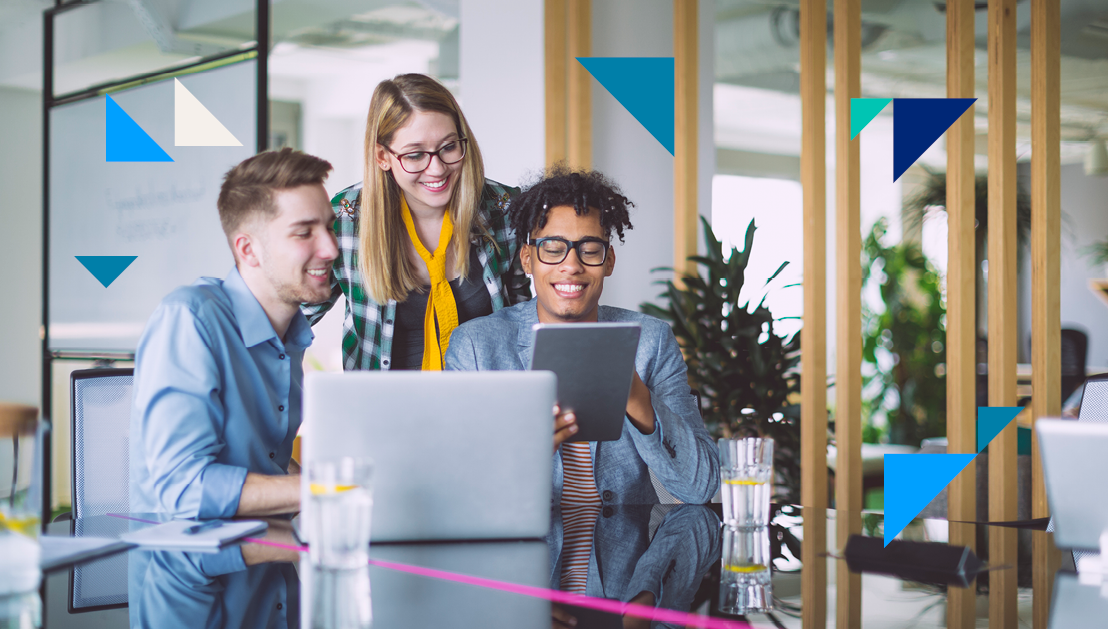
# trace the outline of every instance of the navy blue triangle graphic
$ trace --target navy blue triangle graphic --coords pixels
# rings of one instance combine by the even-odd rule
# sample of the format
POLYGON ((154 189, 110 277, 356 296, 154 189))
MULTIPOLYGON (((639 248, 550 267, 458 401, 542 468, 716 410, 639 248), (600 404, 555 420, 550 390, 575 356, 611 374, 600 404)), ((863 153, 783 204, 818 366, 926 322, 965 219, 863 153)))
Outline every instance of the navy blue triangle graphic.
POLYGON ((893 132, 894 168, 893 180, 896 181, 977 99, 933 99, 895 98, 893 102, 894 134, 893 132))
POLYGON ((174 161, 110 96, 106 96, 105 107, 105 136, 106 162, 170 162, 174 161))

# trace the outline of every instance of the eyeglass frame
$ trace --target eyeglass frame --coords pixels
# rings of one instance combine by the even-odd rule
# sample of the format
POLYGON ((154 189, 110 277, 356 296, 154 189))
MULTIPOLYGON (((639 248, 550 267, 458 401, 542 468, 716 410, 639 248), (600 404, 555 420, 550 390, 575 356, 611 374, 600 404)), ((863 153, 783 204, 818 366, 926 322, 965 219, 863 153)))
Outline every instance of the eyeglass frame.
POLYGON ((408 153, 400 154, 384 144, 379 145, 384 148, 391 154, 396 157, 403 171, 409 174, 420 174, 430 167, 432 159, 437 157, 442 165, 451 165, 459 163, 464 159, 468 151, 468 138, 459 138, 447 143, 458 142, 462 147, 462 156, 457 160, 453 162, 445 162, 440 154, 446 147, 441 147, 435 151, 413 151, 408 153), (417 153, 425 153, 429 155, 427 165, 418 171, 410 171, 404 166, 404 162, 402 158, 406 155, 411 155, 417 153))
POLYGON ((574 241, 565 238, 554 236, 549 237, 533 238, 527 239, 527 244, 536 247, 536 257, 542 264, 553 265, 562 264, 568 256, 571 250, 576 252, 578 260, 585 266, 596 267, 603 266, 607 260, 607 254, 611 247, 610 241, 593 236, 587 236, 581 239, 574 241), (542 259, 539 248, 545 241, 556 241, 564 243, 568 246, 562 259, 555 262, 547 262, 542 259), (604 247, 602 260, 600 262, 593 264, 585 262, 580 250, 580 246, 589 243, 602 243, 604 247))

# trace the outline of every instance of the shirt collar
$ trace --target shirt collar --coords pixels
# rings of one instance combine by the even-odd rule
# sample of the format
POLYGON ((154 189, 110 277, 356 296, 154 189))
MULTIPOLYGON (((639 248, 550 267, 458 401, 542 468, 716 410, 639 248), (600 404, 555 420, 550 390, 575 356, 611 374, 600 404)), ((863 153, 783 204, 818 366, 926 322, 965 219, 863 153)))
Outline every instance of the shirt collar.
MULTIPOLYGON (((241 276, 237 267, 233 267, 224 280, 223 287, 231 302, 231 306, 243 341, 246 347, 252 347, 273 339, 281 342, 263 308, 241 276)), ((287 340, 283 345, 291 345, 303 349, 311 345, 314 335, 306 318, 299 311, 292 319, 286 335, 287 340)))
MULTIPOLYGON (((529 302, 516 306, 520 311, 520 316, 517 334, 517 343, 518 347, 523 348, 529 347, 533 344, 534 336, 533 325, 540 323, 537 314, 538 296, 532 298, 529 302)), ((598 322, 602 323, 613 320, 605 307, 598 305, 598 322)))

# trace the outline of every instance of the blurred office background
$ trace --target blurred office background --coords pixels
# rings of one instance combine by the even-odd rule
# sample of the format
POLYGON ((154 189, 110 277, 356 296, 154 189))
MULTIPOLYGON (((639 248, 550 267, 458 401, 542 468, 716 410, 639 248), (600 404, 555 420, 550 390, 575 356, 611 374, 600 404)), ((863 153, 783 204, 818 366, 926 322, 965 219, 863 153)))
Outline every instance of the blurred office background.
MULTIPOLYGON (((515 186, 526 182, 544 166, 544 5, 542 0, 276 0, 272 3, 273 45, 269 61, 270 147, 292 146, 328 159, 336 166, 327 187, 333 193, 361 179, 365 114, 377 81, 405 72, 426 72, 449 86, 459 99, 485 154, 487 177, 515 186)), ((748 222, 758 226, 741 304, 766 296, 780 335, 796 333, 802 304, 801 275, 804 251, 801 234, 799 55, 796 0, 699 0, 699 210, 726 245, 741 246, 748 222), (768 288, 762 284, 784 260, 791 264, 768 288)), ((40 405, 42 269, 42 13, 54 0, 5 0, 0 3, 0 261, 6 305, 0 313, 0 399, 40 405)), ((1081 251, 1108 238, 1108 154, 1101 158, 1108 133, 1108 0, 1062 0, 1062 327, 1082 330, 1088 337, 1087 365, 1108 365, 1108 301, 1090 288, 1090 280, 1108 277, 1108 267, 1081 251)), ((253 40, 254 0, 102 0, 70 12, 59 22, 55 56, 57 94, 185 63, 199 50, 230 49, 253 40)), ((626 244, 617 248, 619 267, 607 284, 603 302, 636 310, 643 301, 655 301, 665 274, 650 269, 673 265, 673 158, 599 83, 592 82, 592 165, 612 176, 636 204, 626 244)), ((906 209, 947 165, 942 138, 897 183, 892 181, 892 108, 888 107, 861 134, 861 209, 864 234, 883 219, 888 230, 879 244, 888 252, 905 243, 918 245, 939 282, 938 292, 909 287, 920 311, 941 303, 946 254, 945 220, 940 208, 924 205, 925 221, 906 209)), ((863 0, 863 95, 877 97, 941 97, 945 95, 945 15, 932 0, 863 0)), ((673 55, 672 0, 592 0, 592 56, 669 56, 673 55)), ((1019 53, 1018 149, 1021 177, 1030 176, 1028 2, 1018 3, 1022 47, 1019 53)), ((306 361, 309 369, 340 370, 341 304, 316 328, 317 340, 306 361)), ((869 385, 870 438, 887 442, 897 434, 890 424, 904 391, 872 393, 881 383, 869 385)), ((828 260, 834 260, 834 108, 827 97, 828 260)), ((1030 256, 1023 256, 1020 277, 1020 362, 1029 362, 1030 256)), ((55 428, 66 431, 68 372, 90 364, 67 360, 54 366, 55 428)), ((54 502, 63 505, 68 494, 68 438, 54 437, 54 502)), ((976 169, 985 174, 988 126, 984 101, 978 101, 976 169)), ((978 96, 985 96, 985 13, 977 12, 978 96)), ((878 349, 867 373, 875 383, 900 360, 899 354, 878 349)), ((864 288, 868 316, 877 317, 887 309, 876 283, 864 288)), ((827 283, 829 331, 835 327, 833 264, 827 264, 827 283)), ((937 356, 926 377, 941 378, 941 343, 928 345, 937 356)), ((829 333, 828 371, 833 375, 835 334, 829 333)), ((922 287, 911 274, 893 281, 922 287)), ((931 333, 943 334, 941 316, 931 333)), ((872 273, 881 278, 883 261, 872 273)))

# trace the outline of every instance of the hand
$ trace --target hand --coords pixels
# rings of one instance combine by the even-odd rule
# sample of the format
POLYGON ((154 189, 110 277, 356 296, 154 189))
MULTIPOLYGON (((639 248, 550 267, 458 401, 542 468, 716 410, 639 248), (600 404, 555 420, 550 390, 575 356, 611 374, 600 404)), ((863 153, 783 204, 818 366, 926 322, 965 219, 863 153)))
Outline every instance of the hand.
POLYGON ((655 414, 652 406, 651 393, 649 389, 641 379, 637 372, 633 372, 633 378, 626 409, 626 413, 632 424, 643 434, 652 434, 655 429, 655 414))
POLYGON ((553 629, 566 629, 577 625, 577 619, 566 611, 566 610, 555 604, 551 604, 552 626, 553 629))
POLYGON ((571 410, 563 412, 557 404, 553 409, 554 415, 554 438, 553 445, 554 451, 557 451, 558 447, 578 432, 578 428, 575 415, 571 410))

